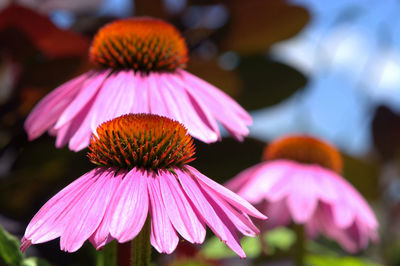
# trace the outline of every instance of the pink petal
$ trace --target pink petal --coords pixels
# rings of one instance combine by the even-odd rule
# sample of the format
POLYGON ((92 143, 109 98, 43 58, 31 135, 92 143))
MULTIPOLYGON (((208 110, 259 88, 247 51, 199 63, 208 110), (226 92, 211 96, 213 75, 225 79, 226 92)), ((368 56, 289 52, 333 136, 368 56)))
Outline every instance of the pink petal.
MULTIPOLYGON (((281 165, 273 162, 262 162, 239 173, 237 177, 233 178, 233 181, 241 179, 247 178, 247 182, 239 186, 237 184, 237 190, 232 190, 245 199, 252 203, 258 203, 267 198, 270 198, 270 195, 274 192, 270 189, 280 180, 285 176, 287 171, 290 171, 290 168, 286 167, 281 167, 281 165)), ((226 186, 230 189, 232 187, 226 186)))
POLYGON ((323 204, 318 210, 314 219, 319 222, 320 231, 329 237, 339 242, 341 246, 349 252, 352 253, 356 252, 358 249, 358 245, 350 236, 346 231, 338 227, 334 221, 332 214, 330 210, 329 205, 323 204))
POLYGON ((95 132, 96 128, 102 123, 124 114, 130 113, 130 110, 134 101, 133 96, 133 84, 134 74, 132 70, 128 71, 122 70, 110 75, 106 80, 99 93, 98 98, 96 102, 93 107, 94 111, 93 113, 93 117, 91 121, 91 131, 95 132))
POLYGON ((356 213, 356 216, 370 227, 375 229, 378 227, 378 223, 374 214, 371 208, 367 202, 362 196, 348 181, 343 178, 337 175, 335 179, 337 183, 341 184, 342 189, 341 187, 340 191, 345 190, 343 191, 347 191, 346 195, 348 196, 348 199, 351 204, 353 209, 356 213))
MULTIPOLYGON (((98 125, 103 122, 112 118, 109 112, 120 112, 119 99, 122 97, 130 97, 126 95, 121 95, 119 89, 121 88, 117 85, 124 81, 127 73, 123 71, 115 72, 108 76, 102 87, 100 87, 96 96, 92 98, 89 112, 81 118, 84 118, 79 127, 70 140, 69 147, 71 150, 78 151, 88 146, 92 134, 98 125)), ((126 106, 122 107, 128 110, 130 109, 126 106)), ((125 87, 121 87, 123 90, 125 87)))
POLYGON ((254 177, 256 172, 258 172, 260 164, 258 164, 246 169, 241 172, 224 184, 225 187, 235 192, 243 197, 243 195, 241 195, 242 189, 242 188, 246 186, 248 182, 250 182, 254 177))
POLYGON ((114 174, 112 180, 114 184, 112 185, 114 186, 112 191, 113 195, 109 202, 108 206, 106 207, 106 211, 101 222, 95 231, 90 237, 89 239, 95 248, 99 249, 105 246, 106 244, 114 239, 110 234, 110 226, 113 216, 114 212, 113 202, 116 202, 115 198, 119 198, 121 195, 114 193, 120 190, 120 185, 122 181, 126 174, 126 171, 118 171, 118 173, 114 174))
POLYGON ((143 171, 133 168, 130 172, 125 175, 117 190, 109 208, 111 208, 111 213, 112 217, 110 225, 110 232, 112 237, 116 238, 120 242, 125 242, 133 239, 141 230, 145 222, 148 215, 148 208, 149 201, 147 191, 147 186, 146 182, 147 176, 143 171))
POLYGON ((216 192, 219 196, 227 201, 231 204, 236 208, 250 215, 260 219, 267 219, 267 217, 262 214, 252 206, 252 205, 242 198, 228 189, 212 180, 202 174, 194 168, 190 166, 186 166, 186 168, 190 173, 194 174, 201 184, 206 190, 210 189, 216 192))
POLYGON ((88 72, 81 75, 62 85, 54 90, 40 101, 34 108, 26 120, 24 126, 30 140, 35 139, 49 129, 57 120, 61 114, 68 105, 73 99, 80 89, 84 81, 94 73, 88 72))
POLYGON ((183 70, 177 72, 181 75, 187 91, 191 91, 194 98, 200 98, 205 103, 207 103, 209 110, 213 113, 217 120, 221 122, 228 131, 233 134, 234 137, 241 139, 249 133, 247 126, 251 124, 252 122, 251 116, 239 105, 227 95, 210 84, 183 70))
POLYGON ((204 192, 207 193, 210 198, 214 201, 216 205, 220 206, 220 209, 224 212, 226 216, 231 222, 234 226, 238 230, 244 235, 249 236, 254 236, 260 232, 258 228, 254 225, 247 215, 243 213, 240 213, 230 206, 227 202, 216 195, 216 193, 211 190, 208 190, 204 192))
POLYGON ((115 183, 113 180, 114 170, 106 170, 103 174, 96 177, 96 181, 85 191, 85 193, 75 204, 68 214, 68 220, 67 225, 61 235, 60 243, 61 249, 69 252, 73 252, 80 248, 83 244, 92 234, 97 228, 103 218, 105 212, 115 188, 115 183))
POLYGON ((161 193, 160 184, 158 178, 159 178, 155 173, 154 176, 150 176, 147 178, 149 198, 150 198, 151 228, 151 235, 150 237, 151 243, 160 253, 164 252, 168 254, 172 253, 175 249, 179 241, 179 239, 169 219, 164 206, 161 193))
POLYGON ((199 94, 203 96, 200 98, 207 99, 210 97, 216 101, 218 101, 222 104, 226 105, 240 117, 247 124, 252 124, 252 119, 248 112, 241 107, 238 103, 225 93, 211 84, 207 82, 184 70, 179 70, 177 71, 183 78, 184 83, 190 81, 190 84, 195 84, 195 86, 198 90, 199 94))
POLYGON ((338 200, 332 207, 334 219, 336 224, 340 227, 343 228, 349 227, 353 222, 355 218, 355 214, 354 212, 349 205, 347 201, 343 200, 338 200))
POLYGON ((199 186, 195 180, 185 172, 178 169, 174 169, 182 186, 187 196, 191 201, 196 209, 203 219, 211 229, 222 241, 226 242, 229 239, 225 232, 225 226, 202 192, 199 186))
MULTIPOLYGON (((198 102, 194 100, 192 94, 191 96, 185 88, 185 86, 180 82, 175 81, 179 75, 173 74, 165 74, 160 76, 160 80, 161 80, 165 87, 169 88, 169 93, 173 96, 176 95, 180 100, 179 104, 176 105, 176 113, 179 113, 182 120, 178 120, 188 127, 189 131, 193 128, 193 134, 199 135, 199 139, 201 139, 199 134, 203 134, 204 141, 213 142, 217 140, 216 137, 220 138, 220 133, 218 125, 214 117, 208 108, 202 102, 198 102)), ((168 106, 176 104, 172 97, 172 100, 167 101, 168 106)), ((171 99, 167 97, 166 100, 171 99)))
POLYGON ((159 82, 164 86, 158 89, 157 93, 161 93, 168 107, 171 111, 169 113, 170 117, 180 122, 187 127, 189 134, 207 143, 214 142, 218 139, 219 135, 219 130, 216 132, 208 126, 209 122, 206 123, 200 118, 206 116, 202 113, 199 115, 194 107, 191 102, 184 88, 178 83, 173 82, 174 75, 159 75, 159 82), (175 101, 179 98, 179 102, 175 101))
POLYGON ((160 183, 161 193, 166 211, 171 222, 180 235, 181 235, 187 240, 192 243, 202 243, 204 240, 206 232, 204 223, 200 221, 190 205, 188 200, 184 194, 181 187, 175 177, 169 172, 166 171, 158 176, 160 183))
POLYGON ((143 76, 139 73, 135 73, 133 77, 132 78, 132 89, 131 89, 134 97, 133 98, 133 103, 131 107, 130 108, 130 112, 133 113, 150 113, 150 106, 149 91, 148 84, 146 76, 143 76))
MULTIPOLYGON (((207 195, 206 197, 209 202, 223 222, 224 228, 224 232, 227 236, 227 241, 224 241, 227 246, 233 250, 236 254, 242 258, 245 258, 246 256, 240 244, 239 238, 237 236, 235 232, 236 227, 235 226, 232 222, 233 222, 225 213, 222 209, 220 205, 219 205, 215 202, 207 195)), ((204 190, 203 193, 205 193, 204 190)))
POLYGON ((94 183, 97 176, 103 174, 99 169, 95 169, 82 176, 66 187, 50 199, 38 212, 33 218, 27 227, 25 234, 25 238, 32 241, 33 244, 45 242, 56 238, 60 236, 66 225, 68 218, 69 211, 74 207, 74 204, 85 194, 87 189, 94 183))
MULTIPOLYGON (((80 128, 82 123, 85 119, 89 111, 93 101, 93 99, 89 101, 89 102, 70 122, 64 125, 60 128, 56 130, 55 128, 50 129, 55 131, 56 139, 56 147, 60 148, 66 145, 76 133, 79 128, 80 128)), ((76 151, 80 150, 81 149, 78 144, 78 146, 72 145, 70 142, 70 149, 76 151)), ((86 145, 88 145, 90 141, 87 141, 86 145)))
POLYGON ((318 188, 314 184, 314 179, 320 176, 313 177, 312 173, 308 173, 300 171, 292 173, 290 185, 291 187, 291 191, 287 197, 287 203, 290 211, 295 222, 301 224, 306 223, 312 216, 316 208, 318 201, 318 188))
POLYGON ((268 221, 264 223, 263 224, 265 228, 270 229, 280 226, 284 226, 288 225, 291 221, 291 216, 287 206, 286 199, 285 199, 278 201, 269 203, 265 202, 263 208, 260 209, 269 217, 268 221))
POLYGON ((56 125, 53 128, 58 129, 73 119, 88 103, 96 94, 109 74, 110 70, 103 71, 95 72, 94 71, 94 75, 83 82, 82 87, 80 91, 74 99, 63 112, 57 121, 56 125))

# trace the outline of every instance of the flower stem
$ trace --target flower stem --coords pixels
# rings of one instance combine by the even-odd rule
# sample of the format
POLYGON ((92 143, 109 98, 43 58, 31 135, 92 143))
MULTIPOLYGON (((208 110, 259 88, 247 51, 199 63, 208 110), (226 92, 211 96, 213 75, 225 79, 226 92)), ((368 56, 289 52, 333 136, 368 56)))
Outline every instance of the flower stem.
POLYGON ((149 266, 150 264, 151 247, 150 240, 150 234, 151 228, 150 217, 148 217, 140 233, 132 240, 131 255, 131 265, 142 266, 149 266))
POLYGON ((116 266, 117 256, 117 246, 116 241, 113 241, 109 243, 103 248, 103 250, 96 252, 96 266, 116 266))
POLYGON ((295 265, 298 266, 304 266, 305 264, 305 252, 306 238, 305 234, 304 225, 299 225, 295 224, 294 226, 294 230, 296 234, 295 253, 295 265))

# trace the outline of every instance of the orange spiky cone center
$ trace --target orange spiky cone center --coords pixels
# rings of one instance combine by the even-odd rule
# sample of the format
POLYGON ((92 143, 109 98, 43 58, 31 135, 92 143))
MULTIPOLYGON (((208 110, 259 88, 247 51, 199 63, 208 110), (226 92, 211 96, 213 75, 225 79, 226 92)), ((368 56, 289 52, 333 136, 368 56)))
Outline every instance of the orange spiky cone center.
POLYGON ((263 160, 271 160, 284 159, 291 160, 306 164, 316 164, 334 171, 338 173, 342 173, 342 161, 340 153, 335 147, 325 142, 313 137, 307 136, 288 136, 270 143, 265 149, 263 155, 263 160))
POLYGON ((178 122, 165 117, 149 114, 130 114, 124 115, 102 124, 98 127, 90 142, 88 156, 91 162, 97 165, 102 166, 129 169, 135 167, 155 170, 164 169, 171 170, 175 167, 181 168, 186 164, 194 160, 193 156, 195 152, 193 140, 184 127, 178 122))
POLYGON ((173 26, 161 20, 146 17, 140 18, 121 19, 108 24, 100 29, 94 37, 90 50, 90 60, 96 66, 113 68, 118 69, 130 69, 147 72, 154 71, 172 71, 179 68, 184 68, 188 60, 188 53, 186 44, 183 38, 177 29, 173 26))

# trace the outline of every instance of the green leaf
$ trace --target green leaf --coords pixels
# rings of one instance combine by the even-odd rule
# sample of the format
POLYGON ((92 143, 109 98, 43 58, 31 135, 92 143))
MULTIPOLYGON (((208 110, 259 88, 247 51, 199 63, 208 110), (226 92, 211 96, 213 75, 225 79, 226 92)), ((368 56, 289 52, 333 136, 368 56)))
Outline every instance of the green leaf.
POLYGON ((339 265, 344 266, 382 266, 382 264, 379 264, 367 261, 361 258, 349 256, 341 257, 336 256, 316 255, 308 255, 306 258, 306 262, 308 265, 315 266, 335 266, 339 265))
POLYGON ((214 236, 214 237, 210 238, 202 247, 202 253, 208 258, 217 259, 221 259, 235 256, 235 253, 231 250, 218 238, 214 236))
POLYGON ((285 251, 290 249, 290 247, 294 244, 296 240, 296 236, 294 232, 291 230, 285 227, 280 227, 269 231, 264 234, 264 239, 268 246, 268 251, 270 249, 272 253, 275 248, 280 249, 285 251))
MULTIPOLYGON (((212 259, 220 259, 233 257, 237 257, 237 254, 232 251, 229 247, 218 238, 214 236, 207 241, 203 246, 201 251, 207 258, 212 259)), ((249 258, 254 258, 260 255, 261 251, 261 247, 260 242, 258 237, 245 237, 241 239, 241 244, 244 251, 248 259, 249 258)))
POLYGON ((23 260, 21 266, 50 266, 52 265, 45 260, 40 258, 34 257, 30 257, 28 258, 23 260))
POLYGON ((8 265, 19 265, 23 259, 23 256, 19 248, 20 244, 20 242, 17 238, 10 234, 0 225, 0 257, 3 262, 8 265))

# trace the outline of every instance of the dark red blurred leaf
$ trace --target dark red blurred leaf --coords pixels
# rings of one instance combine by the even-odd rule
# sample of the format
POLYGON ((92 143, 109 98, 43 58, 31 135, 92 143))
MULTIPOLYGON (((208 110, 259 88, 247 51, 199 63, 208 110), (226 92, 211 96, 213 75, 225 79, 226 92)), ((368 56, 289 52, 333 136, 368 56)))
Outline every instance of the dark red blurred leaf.
POLYGON ((388 160, 392 159, 396 156, 400 156, 400 115, 392 111, 389 107, 383 106, 379 106, 376 110, 373 119, 372 124, 372 128, 373 142, 376 149, 380 154, 384 160, 388 160))
POLYGON ((86 56, 90 42, 88 38, 71 31, 63 30, 56 27, 49 18, 32 10, 15 4, 12 4, 0 11, 0 32, 10 29, 17 29, 25 34, 35 47, 48 57, 51 58, 75 56, 86 56))
POLYGON ((287 3, 282 0, 269 1, 251 0, 243 1, 239 0, 225 1, 231 13, 231 19, 229 27, 229 31, 223 44, 224 49, 229 50, 234 50, 242 54, 262 53, 272 44, 282 40, 286 39, 295 35, 306 25, 310 18, 308 11, 305 8, 287 3))
POLYGON ((149 16, 164 19, 168 19, 171 15, 166 10, 164 4, 165 1, 161 0, 155 0, 151 1, 145 0, 135 0, 134 5, 135 3, 135 16, 149 16))

